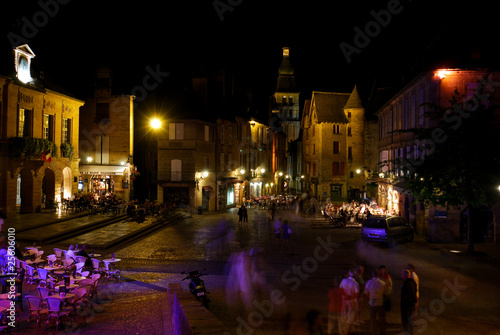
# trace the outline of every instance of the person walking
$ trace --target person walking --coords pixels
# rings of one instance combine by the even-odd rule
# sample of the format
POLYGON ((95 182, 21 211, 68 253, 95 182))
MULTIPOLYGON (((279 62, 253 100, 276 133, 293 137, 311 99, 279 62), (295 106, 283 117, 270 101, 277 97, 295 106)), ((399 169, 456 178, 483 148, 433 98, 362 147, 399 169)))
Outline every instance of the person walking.
POLYGON ((271 220, 273 221, 275 220, 276 208, 276 204, 273 200, 271 204, 271 210, 270 208, 271 214, 271 220))
POLYGON ((416 310, 417 300, 417 285, 414 279, 411 276, 411 272, 407 269, 402 270, 402 275, 403 283, 401 289, 401 318, 403 330, 407 333, 405 334, 413 335, 414 325, 413 318, 416 310))
POLYGON ((340 319, 342 308, 343 289, 339 287, 340 281, 340 277, 335 277, 333 281, 333 286, 329 289, 328 294, 329 303, 328 312, 328 318, 327 335, 334 335, 334 329, 336 328, 339 334, 341 334, 341 321, 340 319))
MULTIPOLYGON (((360 265, 359 265, 355 267, 355 274, 354 278, 357 282, 359 285, 359 291, 360 293, 364 292, 365 287, 365 283, 364 274, 365 273, 364 266, 360 265)), ((357 312, 355 325, 359 326, 359 325, 364 322, 361 320, 361 312, 364 305, 365 296, 361 293, 358 298, 358 308, 357 312)))
POLYGON ((281 219, 279 219, 274 222, 274 233, 276 242, 276 246, 279 246, 281 237, 281 228, 282 230, 281 223, 281 219))
POLYGON ((416 270, 414 265, 410 263, 409 265, 408 263, 407 269, 410 271, 411 277, 415 281, 416 285, 416 292, 417 302, 415 307, 414 320, 415 322, 417 314, 418 310, 419 292, 419 286, 420 288, 419 281, 419 277, 415 271, 416 270))
POLYGON ((366 283, 364 293, 368 299, 369 310, 370 320, 370 326, 371 334, 374 335, 376 331, 376 328, 380 329, 380 334, 385 335, 386 331, 386 327, 385 312, 383 305, 384 297, 387 291, 387 286, 385 282, 379 278, 379 272, 376 268, 372 272, 372 278, 366 283))
POLYGON ((387 273, 387 270, 385 265, 380 265, 379 268, 379 278, 384 281, 387 287, 387 290, 384 297, 384 301, 383 306, 385 311, 387 312, 391 310, 391 301, 390 296, 392 292, 393 285, 391 276, 387 273))
POLYGON ((342 331, 341 334, 344 335, 350 334, 349 333, 351 325, 355 323, 358 309, 359 287, 358 282, 354 278, 357 272, 353 269, 350 269, 347 277, 340 282, 340 287, 343 291, 343 304, 341 314, 342 331))
POLYGON ((281 229, 282 234, 282 238, 284 246, 288 246, 291 232, 291 229, 289 224, 287 220, 284 220, 281 229))
POLYGON ((241 224, 243 220, 244 214, 244 208, 245 206, 243 205, 241 206, 240 207, 237 213, 237 214, 239 218, 238 224, 241 224))

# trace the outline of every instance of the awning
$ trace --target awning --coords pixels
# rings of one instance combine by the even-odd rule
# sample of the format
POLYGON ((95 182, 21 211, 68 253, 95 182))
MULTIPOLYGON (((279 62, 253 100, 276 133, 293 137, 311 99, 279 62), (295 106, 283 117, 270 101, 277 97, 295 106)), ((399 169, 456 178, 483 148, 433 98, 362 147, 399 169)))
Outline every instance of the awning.
POLYGON ((93 164, 95 165, 81 165, 79 169, 80 173, 80 174, 103 175, 123 175, 125 170, 127 167, 126 166, 118 165, 97 165, 93 164))
POLYGON ((212 189, 212 187, 210 186, 203 186, 202 189, 207 191, 211 191, 212 189))

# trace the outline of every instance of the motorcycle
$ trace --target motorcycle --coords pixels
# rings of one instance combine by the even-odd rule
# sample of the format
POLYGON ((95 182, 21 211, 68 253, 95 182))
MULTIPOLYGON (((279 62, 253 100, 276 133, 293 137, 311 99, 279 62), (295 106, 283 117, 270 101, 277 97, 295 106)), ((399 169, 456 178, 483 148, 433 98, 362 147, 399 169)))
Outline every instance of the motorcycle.
MULTIPOLYGON (((204 282, 200 277, 206 275, 206 273, 202 273, 203 269, 200 271, 193 271, 189 272, 186 277, 182 279, 183 281, 188 279, 190 280, 189 287, 190 291, 198 300, 202 302, 203 306, 208 309, 208 307, 210 300, 208 297, 208 293, 209 293, 206 289, 204 282)), ((186 274, 184 271, 180 274, 186 274)))

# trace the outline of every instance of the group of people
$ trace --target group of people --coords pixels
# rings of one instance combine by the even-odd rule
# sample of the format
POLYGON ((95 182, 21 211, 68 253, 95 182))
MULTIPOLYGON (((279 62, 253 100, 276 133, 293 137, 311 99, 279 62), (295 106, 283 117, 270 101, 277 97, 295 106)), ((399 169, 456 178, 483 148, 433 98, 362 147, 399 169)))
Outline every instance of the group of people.
MULTIPOLYGON (((362 310, 366 303, 369 309, 371 334, 386 334, 386 312, 391 311, 391 294, 393 290, 393 282, 384 265, 380 265, 377 269, 371 270, 371 278, 365 282, 364 277, 364 266, 359 266, 348 271, 344 278, 336 277, 333 282, 333 286, 328 293, 329 303, 328 326, 327 331, 328 335, 336 333, 343 335, 349 334, 352 326, 359 326, 363 322, 360 317, 362 310)), ((402 272, 402 280, 400 305, 402 329, 407 334, 413 334, 415 318, 418 306, 419 292, 419 280, 413 265, 409 264, 402 272)))
POLYGON ((245 205, 241 205, 241 206, 238 211, 237 214, 239 218, 238 224, 246 223, 244 224, 248 223, 248 210, 245 205))
POLYGON ((329 217, 339 217, 343 218, 347 222, 361 222, 365 219, 371 215, 376 214, 382 214, 386 213, 380 208, 378 208, 377 204, 373 201, 369 204, 355 202, 345 203, 345 202, 341 205, 337 205, 327 201, 326 205, 322 208, 322 212, 324 216, 329 217))

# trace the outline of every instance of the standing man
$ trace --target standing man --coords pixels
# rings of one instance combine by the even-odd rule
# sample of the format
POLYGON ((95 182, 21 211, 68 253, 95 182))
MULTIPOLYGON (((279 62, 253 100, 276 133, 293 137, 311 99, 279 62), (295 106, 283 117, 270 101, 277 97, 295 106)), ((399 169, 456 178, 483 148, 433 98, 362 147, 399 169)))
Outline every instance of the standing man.
POLYGON ((415 271, 415 266, 412 264, 408 264, 407 269, 410 271, 411 277, 415 281, 416 285, 416 291, 417 303, 415 307, 414 320, 415 322, 417 314, 418 310, 419 292, 419 288, 420 286, 419 282, 419 278, 415 271))
POLYGON ((354 278, 356 271, 352 268, 349 272, 349 276, 341 281, 340 286, 343 290, 343 303, 341 315, 342 329, 341 335, 345 335, 349 334, 350 326, 355 323, 357 315, 358 307, 359 290, 359 286, 358 282, 354 278))
POLYGON ((388 290, 387 286, 385 282, 379 278, 379 271, 375 269, 372 272, 372 278, 366 283, 364 292, 368 299, 370 319, 370 324, 371 334, 374 335, 375 333, 376 325, 378 322, 378 327, 381 335, 385 335, 386 326, 385 315, 385 311, 383 307, 384 296, 388 290))
POLYGON ((403 284, 401 288, 401 315, 402 325, 405 332, 410 335, 413 335, 414 324, 413 320, 413 316, 416 310, 417 300, 417 285, 415 281, 411 276, 409 269, 404 269, 402 273, 403 284))
POLYGON ((333 281, 333 286, 329 289, 328 293, 329 303, 328 314, 328 318, 327 335, 334 335, 334 329, 338 330, 340 335, 342 332, 341 323, 340 316, 341 318, 343 293, 341 288, 339 287, 340 281, 340 277, 335 277, 333 281))

